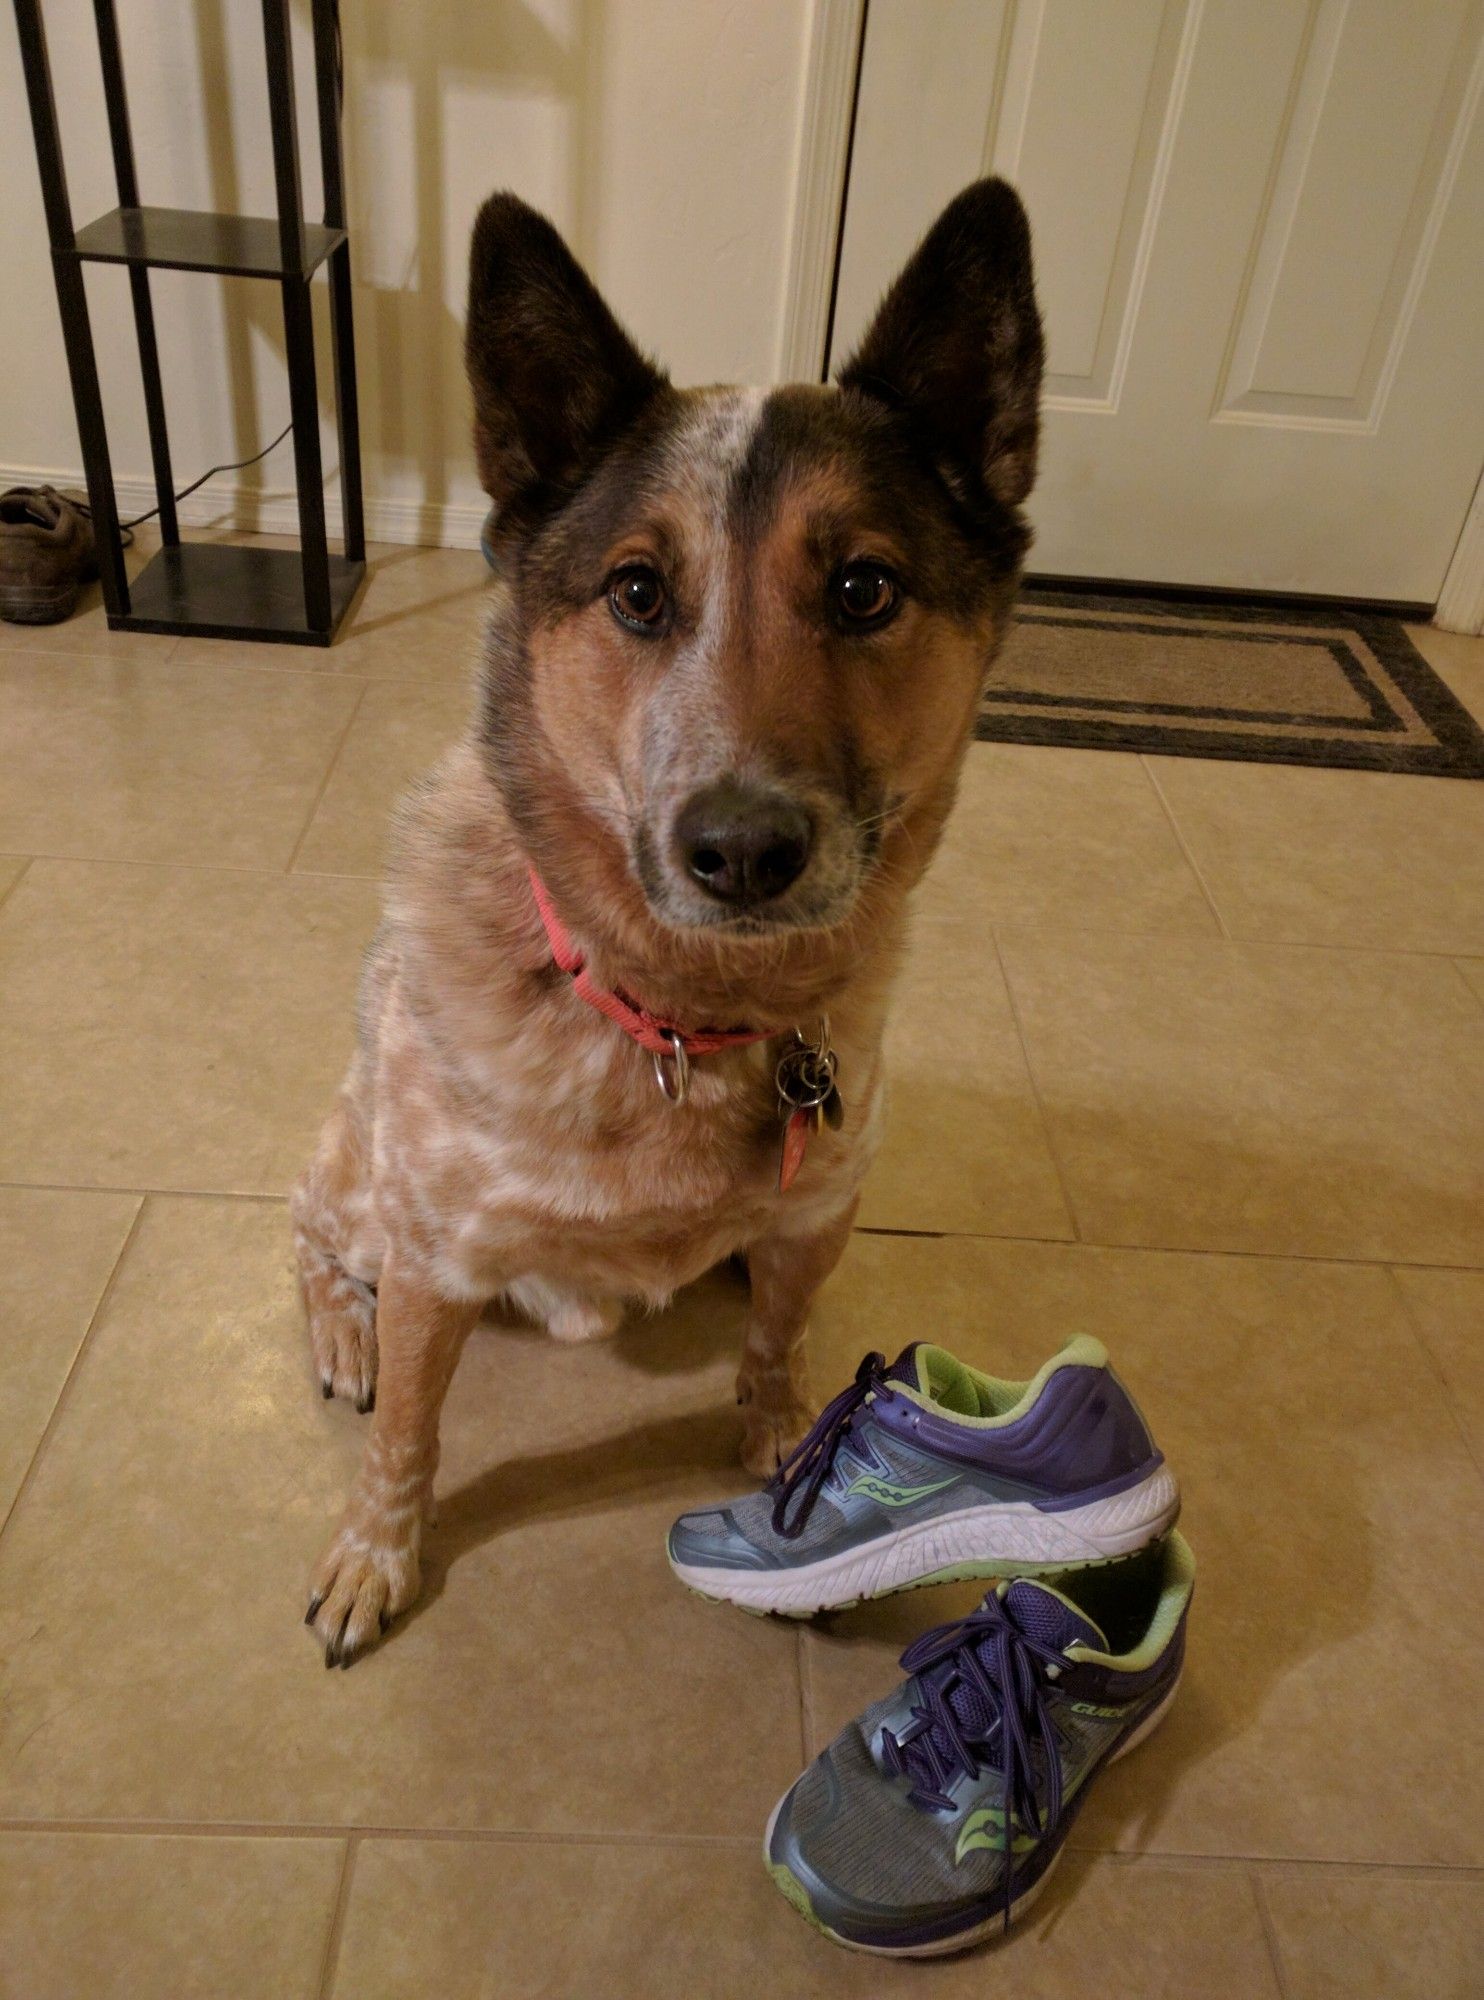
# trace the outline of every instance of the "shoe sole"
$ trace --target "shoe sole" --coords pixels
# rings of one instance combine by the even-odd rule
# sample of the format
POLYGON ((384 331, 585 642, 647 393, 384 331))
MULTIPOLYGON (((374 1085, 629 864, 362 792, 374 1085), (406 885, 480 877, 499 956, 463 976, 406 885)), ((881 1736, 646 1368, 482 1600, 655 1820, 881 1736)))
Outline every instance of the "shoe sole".
POLYGON ((11 623, 40 625, 61 622, 75 612, 81 593, 81 584, 69 584, 53 587, 18 587, 0 588, 0 620, 11 623))
POLYGON ((1133 1554, 1166 1534, 1179 1516, 1179 1492, 1173 1475, 1163 1464, 1136 1487, 1081 1507, 1043 1513, 1026 1501, 990 1503, 916 1523, 818 1563, 764 1573, 695 1565, 669 1558, 676 1577, 698 1595, 757 1613, 808 1619, 821 1611, 845 1609, 866 1600, 938 1582, 1031 1575, 1090 1567, 1133 1554))
MULTIPOLYGON (((833 1929, 816 1914, 805 1887, 784 1863, 775 1863, 771 1856, 771 1840, 777 1819, 788 1793, 783 1794, 771 1812, 763 1838, 763 1862, 775 1885, 800 1915, 830 1941, 847 1949, 868 1955, 895 1958, 937 1958, 962 1952, 1006 1930, 1006 1918, 1002 1909, 971 1928, 934 1943, 909 1947, 872 1945, 846 1937, 833 1929)), ((1180 1690, 1179 1676, 1166 1695, 1099 1768, 1104 1769, 1138 1747, 1163 1721, 1180 1690)), ((1064 1842, 1035 1883, 1011 1903, 1008 1922, 1012 1928, 1044 1892, 1062 1857, 1064 1842)))

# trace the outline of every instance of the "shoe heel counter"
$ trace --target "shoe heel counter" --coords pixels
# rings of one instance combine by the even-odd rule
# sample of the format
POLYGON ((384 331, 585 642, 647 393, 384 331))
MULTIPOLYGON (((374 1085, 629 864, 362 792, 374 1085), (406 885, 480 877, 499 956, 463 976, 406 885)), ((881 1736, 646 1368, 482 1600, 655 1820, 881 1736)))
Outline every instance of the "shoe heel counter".
POLYGON ((1140 1409, 1111 1367, 1068 1370, 1082 1379, 1064 1391, 1067 1423, 1063 1444, 1068 1469, 1075 1471, 1075 1484, 1080 1487, 1105 1486, 1151 1473, 1163 1460, 1140 1409))

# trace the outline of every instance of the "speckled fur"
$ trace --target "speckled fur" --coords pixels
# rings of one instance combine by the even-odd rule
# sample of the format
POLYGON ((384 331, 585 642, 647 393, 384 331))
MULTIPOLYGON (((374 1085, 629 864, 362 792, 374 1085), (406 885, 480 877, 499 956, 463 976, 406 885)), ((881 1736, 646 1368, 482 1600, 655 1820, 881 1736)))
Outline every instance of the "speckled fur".
MULTIPOLYGON (((951 802, 986 669, 1003 629, 1026 537, 1010 502, 943 473, 906 414, 855 388, 677 392, 631 348, 547 225, 504 196, 482 213, 471 263, 470 356, 481 470, 502 511, 480 706, 466 734, 403 806, 382 924, 364 969, 356 1056, 292 1206, 314 1361, 323 1389, 375 1410, 364 1462, 342 1521, 312 1580, 309 1618, 331 1664, 347 1663, 417 1596, 420 1538, 431 1501, 440 1408, 464 1339, 487 1302, 501 1296, 570 1342, 612 1332, 626 1303, 658 1305, 732 1253, 746 1252, 753 1304, 738 1377, 744 1463, 767 1474, 809 1421, 799 1355, 809 1303, 843 1251, 882 1119, 882 1034, 912 887, 931 856, 951 802), (689 1102, 675 1108, 657 1090, 650 1057, 578 999, 555 967, 527 883, 533 859, 596 978, 685 1023, 809 1028, 828 1014, 848 1112, 841 1131, 820 1133, 792 1190, 778 1193, 777 1041, 698 1059, 689 1102), (662 854, 677 803, 721 772, 758 773, 806 801, 817 828, 811 867, 764 924, 725 924, 662 854), (878 638, 843 637, 820 617, 826 567, 860 542, 887 551, 908 581, 904 611, 878 638), (607 608, 605 577, 636 549, 672 575, 677 617, 663 645, 625 633, 607 608), (570 359, 583 391, 562 393, 563 356, 549 344, 568 316, 581 324, 570 359), (521 344, 544 342, 540 370, 521 344)), ((970 291, 963 313, 989 312, 970 291)))

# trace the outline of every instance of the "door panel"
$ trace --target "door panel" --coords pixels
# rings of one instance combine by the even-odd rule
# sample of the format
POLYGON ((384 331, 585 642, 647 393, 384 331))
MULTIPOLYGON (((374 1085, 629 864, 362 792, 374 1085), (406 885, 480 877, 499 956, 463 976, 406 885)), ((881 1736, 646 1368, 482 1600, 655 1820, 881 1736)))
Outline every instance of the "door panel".
POLYGON ((1019 186, 1031 214, 1048 339, 1045 439, 1033 566, 1042 572, 1434 600, 1484 461, 1484 0, 982 0, 871 0, 843 239, 834 360, 857 339, 881 291, 943 201, 983 171, 1002 172, 1019 186))

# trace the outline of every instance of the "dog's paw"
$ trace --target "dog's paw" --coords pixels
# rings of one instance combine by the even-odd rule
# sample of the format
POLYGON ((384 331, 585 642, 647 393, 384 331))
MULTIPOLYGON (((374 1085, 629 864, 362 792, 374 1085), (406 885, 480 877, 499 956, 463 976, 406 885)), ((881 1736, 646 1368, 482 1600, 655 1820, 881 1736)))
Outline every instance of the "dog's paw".
POLYGON ((419 1533, 415 1530, 410 1537, 400 1528, 378 1533, 358 1518, 346 1517, 313 1574, 305 1622, 324 1646, 325 1667, 347 1667, 386 1631, 393 1618, 411 1606, 420 1591, 419 1533))
POLYGON ((372 1288, 341 1274, 332 1284, 317 1288, 317 1295, 309 1294, 309 1329, 315 1372, 325 1399, 338 1396, 353 1402, 363 1414, 374 1408, 377 1371, 376 1304, 372 1288))
POLYGON ((792 1398, 780 1405, 772 1406, 754 1401, 743 1406, 743 1431, 740 1457, 745 1469, 760 1479, 769 1479, 798 1446, 813 1422, 814 1413, 802 1399, 792 1398))

